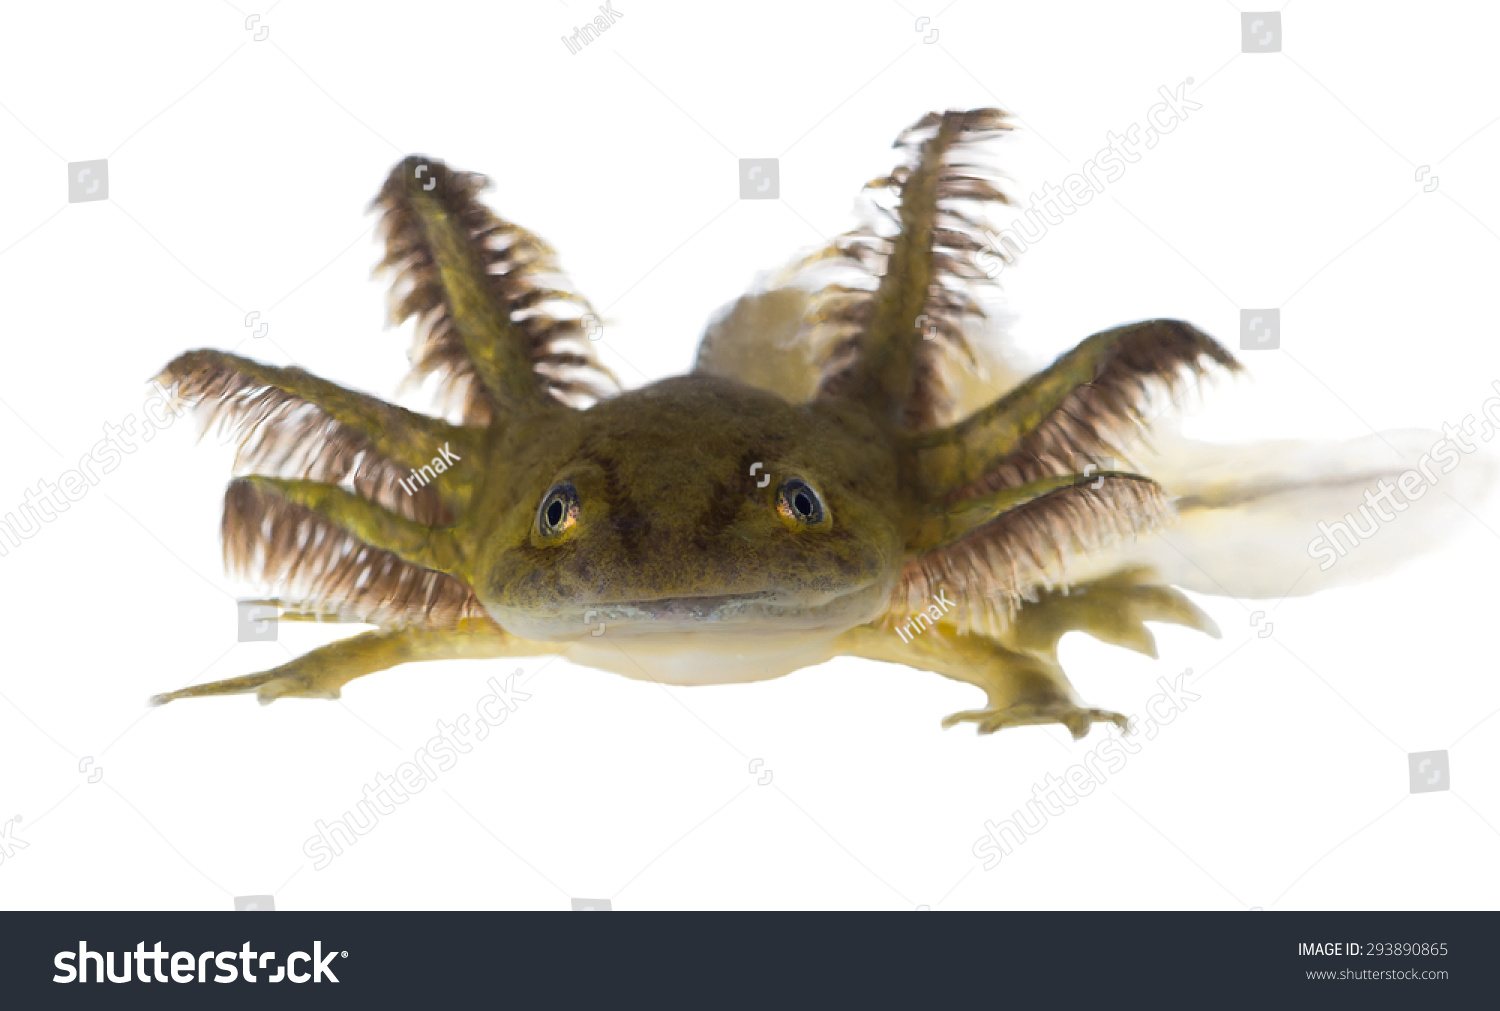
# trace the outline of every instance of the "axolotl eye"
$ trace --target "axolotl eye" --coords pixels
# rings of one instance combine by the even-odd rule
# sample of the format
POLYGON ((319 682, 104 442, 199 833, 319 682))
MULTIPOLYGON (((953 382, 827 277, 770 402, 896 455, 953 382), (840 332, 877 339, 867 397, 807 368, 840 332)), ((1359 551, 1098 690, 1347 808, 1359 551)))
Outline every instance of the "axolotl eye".
POLYGON ((578 523, 580 512, 578 493, 570 483, 563 482, 552 487, 544 497, 538 509, 536 524, 538 532, 542 537, 550 539, 559 537, 578 523))
POLYGON ((783 482, 778 492, 776 503, 777 510, 784 520, 797 527, 819 526, 827 520, 827 510, 821 498, 815 489, 805 481, 799 478, 791 478, 783 482))

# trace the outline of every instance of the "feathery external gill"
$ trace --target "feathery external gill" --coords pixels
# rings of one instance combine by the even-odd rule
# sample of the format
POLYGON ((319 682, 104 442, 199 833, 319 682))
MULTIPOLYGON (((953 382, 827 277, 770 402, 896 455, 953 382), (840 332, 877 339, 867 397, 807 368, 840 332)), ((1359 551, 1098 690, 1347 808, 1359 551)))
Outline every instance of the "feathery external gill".
POLYGON ((1050 585, 1049 572, 1074 553, 1098 550, 1116 541, 1161 526, 1173 513, 1160 487, 1150 479, 1133 474, 1109 473, 1050 478, 977 500, 958 513, 936 514, 931 522, 917 524, 911 536, 932 546, 907 562, 892 596, 890 621, 922 608, 944 587, 956 598, 959 631, 998 635, 1004 630, 1012 613, 1024 600, 1033 598, 1037 588, 1050 585))
POLYGON ((392 271, 391 317, 394 324, 417 318, 417 341, 412 357, 414 378, 438 374, 446 397, 458 403, 466 424, 486 425, 503 412, 535 410, 550 397, 576 407, 618 392, 618 382, 594 357, 588 331, 598 321, 586 299, 572 290, 561 274, 553 250, 536 235, 495 215, 478 197, 490 182, 478 173, 453 171, 438 160, 412 155, 394 167, 372 207, 382 211, 380 226, 387 253, 377 269, 392 271))
POLYGON ((223 352, 203 350, 180 354, 157 378, 173 395, 197 409, 204 432, 215 426, 239 439, 236 470, 348 486, 369 500, 415 521, 438 524, 450 522, 471 496, 483 433, 422 415, 348 389, 295 368, 269 366, 223 352), (447 443, 461 460, 441 477, 408 493, 397 483, 414 468, 420 468, 447 443))
POLYGON ((982 166, 962 160, 976 145, 1010 129, 1000 109, 982 109, 965 112, 930 113, 899 136, 895 146, 908 152, 910 162, 866 186, 869 194, 887 191, 896 197, 895 208, 877 207, 896 231, 887 236, 875 222, 851 232, 803 262, 808 267, 839 260, 858 269, 862 283, 826 285, 810 313, 807 338, 825 350, 819 397, 859 400, 896 427, 923 428, 942 421, 950 404, 944 359, 971 356, 964 329, 984 314, 969 288, 988 280, 968 255, 982 247, 980 219, 965 206, 1008 201, 982 166))
POLYGON ((1188 379, 1196 378, 1215 365, 1233 373, 1241 367, 1227 351, 1195 327, 1177 320, 1146 320, 1093 335, 997 400, 952 426, 915 433, 902 437, 915 489, 928 501, 954 502, 1050 476, 1081 471, 1086 463, 1100 464, 1107 457, 1123 458, 1122 436, 1145 423, 1154 395, 1173 396, 1188 379))
POLYGON ((281 587, 299 610, 336 614, 343 620, 358 620, 386 626, 421 625, 446 628, 463 619, 483 617, 485 612, 467 585, 457 577, 413 563, 382 547, 376 547, 329 516, 289 497, 276 483, 252 477, 235 479, 226 491, 222 523, 222 537, 226 569, 239 576, 281 587))

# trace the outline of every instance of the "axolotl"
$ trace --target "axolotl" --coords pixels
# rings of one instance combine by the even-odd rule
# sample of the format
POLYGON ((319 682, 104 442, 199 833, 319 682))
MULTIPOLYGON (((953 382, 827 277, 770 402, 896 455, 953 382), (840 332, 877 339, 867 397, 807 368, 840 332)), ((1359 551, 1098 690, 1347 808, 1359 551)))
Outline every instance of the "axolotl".
MULTIPOLYGON (((984 291, 1008 253, 987 239, 984 214, 1008 201, 978 155, 1010 126, 1002 111, 929 113, 899 136, 900 165, 865 188, 869 219, 742 298, 709 326, 692 373, 624 391, 593 354, 599 316, 563 277, 553 251, 538 236, 494 214, 479 197, 489 180, 422 156, 395 165, 377 198, 395 324, 415 319, 414 377, 433 378, 446 396, 446 415, 418 413, 303 372, 213 350, 185 352, 160 375, 175 395, 238 436, 237 476, 226 492, 221 534, 227 565, 278 592, 263 602, 281 620, 336 620, 377 626, 268 670, 158 695, 152 701, 252 692, 264 703, 283 697, 335 698, 352 679, 410 661, 565 654, 573 662, 673 686, 767 680, 844 654, 925 669, 980 687, 986 705, 947 717, 989 733, 1008 726, 1059 723, 1080 737, 1097 721, 1127 725, 1121 714, 1080 704, 1058 661, 1058 641, 1074 629, 1154 656, 1149 622, 1172 622, 1218 635, 1210 617, 1156 569, 1124 549, 1172 523, 1184 497, 1124 465, 1135 437, 1187 382, 1240 368, 1227 349, 1188 322, 1153 318, 1098 332, 1032 375, 983 366, 984 291)), ((1186 505, 1203 511, 1243 502, 1220 485, 1186 505)))

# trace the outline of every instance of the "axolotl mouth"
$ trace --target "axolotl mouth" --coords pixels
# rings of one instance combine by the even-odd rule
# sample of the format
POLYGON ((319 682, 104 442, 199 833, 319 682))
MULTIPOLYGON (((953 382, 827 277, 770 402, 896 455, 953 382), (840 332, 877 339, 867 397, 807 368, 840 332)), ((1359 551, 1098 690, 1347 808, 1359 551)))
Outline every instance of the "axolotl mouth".
POLYGON ((802 596, 773 591, 745 594, 670 597, 637 601, 574 603, 546 608, 490 606, 490 615, 507 631, 526 639, 564 640, 599 634, 604 630, 640 637, 659 637, 724 633, 742 635, 827 629, 840 630, 875 619, 884 608, 886 591, 871 583, 850 591, 802 596))

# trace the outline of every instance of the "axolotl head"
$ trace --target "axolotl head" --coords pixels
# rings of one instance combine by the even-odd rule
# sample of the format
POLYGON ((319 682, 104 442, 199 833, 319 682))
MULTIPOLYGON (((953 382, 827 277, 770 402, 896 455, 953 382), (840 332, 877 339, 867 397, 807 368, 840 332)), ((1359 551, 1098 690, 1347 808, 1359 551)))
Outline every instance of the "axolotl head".
POLYGON ((791 405, 775 395, 710 376, 686 376, 620 395, 580 412, 553 412, 514 425, 504 436, 502 487, 488 487, 470 528, 477 543, 471 584, 486 609, 508 632, 529 639, 572 639, 604 624, 612 635, 670 637, 849 628, 880 616, 899 572, 902 544, 895 457, 881 428, 859 410, 818 404, 791 405))

